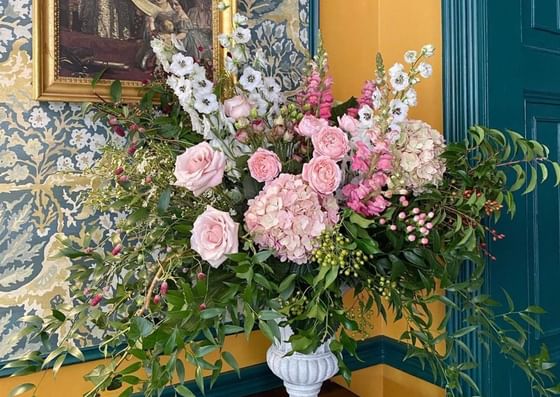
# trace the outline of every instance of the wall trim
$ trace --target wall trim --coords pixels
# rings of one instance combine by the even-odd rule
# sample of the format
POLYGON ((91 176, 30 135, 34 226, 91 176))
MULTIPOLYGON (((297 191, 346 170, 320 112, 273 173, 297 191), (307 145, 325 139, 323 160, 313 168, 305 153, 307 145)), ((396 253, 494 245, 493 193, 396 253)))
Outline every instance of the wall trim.
MULTIPOLYGON (((406 344, 385 336, 378 336, 359 343, 357 351, 360 360, 352 357, 346 356, 345 360, 350 370, 355 371, 379 365, 387 365, 427 382, 434 383, 432 372, 423 367, 419 360, 413 358, 405 361, 408 348, 406 344)), ((235 371, 223 373, 217 381, 212 390, 207 392, 206 397, 229 397, 244 396, 268 391, 282 386, 282 381, 273 375, 265 363, 240 369, 241 377, 237 377, 235 371)), ((91 347, 82 350, 88 362, 105 358, 98 348, 91 347)), ((167 387, 161 397, 175 397, 173 388, 167 387)), ((13 369, 0 370, 0 378, 9 376, 15 373, 13 369)), ((185 383, 197 396, 201 396, 194 382, 185 383)), ((68 358, 63 365, 73 365, 81 362, 73 358, 68 358)), ((207 378, 205 388, 209 390, 209 382, 207 378)), ((136 394, 135 397, 141 397, 141 394, 136 394)), ((5 362, 0 365, 8 364, 5 362)))
MULTIPOLYGON (((351 370, 355 371, 379 365, 387 365, 427 382, 434 383, 434 379, 431 371, 423 367, 419 360, 414 358, 404 361, 408 350, 407 345, 386 336, 378 336, 362 342, 358 345, 357 353, 360 360, 346 356, 345 361, 351 370)), ((209 390, 209 378, 205 379, 206 397, 241 397, 273 390, 282 386, 282 381, 273 374, 265 363, 241 369, 241 375, 239 379, 234 371, 223 373, 215 384, 212 390, 209 390)), ((197 397, 203 397, 193 380, 185 384, 197 397)), ((167 387, 161 397, 176 397, 173 387, 167 387)), ((133 397, 142 397, 142 394, 137 394, 133 397)))
MULTIPOLYGON (((448 141, 458 141, 465 138, 469 126, 480 124, 489 125, 488 88, 488 22, 488 0, 442 0, 443 38, 444 127, 445 135, 448 141)), ((477 362, 482 363, 479 367, 470 371, 470 375, 483 391, 490 390, 488 386, 491 372, 491 364, 476 333, 472 333, 463 340, 472 351, 477 362)), ((448 325, 450 332, 464 327, 465 320, 469 313, 460 313, 454 312, 448 325)), ((463 268, 461 276, 464 280, 472 275, 474 266, 467 262, 463 268)), ((461 350, 458 357, 462 361, 473 361, 461 350)), ((487 274, 485 284, 489 282, 487 274)), ((464 390, 471 390, 465 385, 464 390)), ((472 394, 464 394, 468 397, 472 394)))

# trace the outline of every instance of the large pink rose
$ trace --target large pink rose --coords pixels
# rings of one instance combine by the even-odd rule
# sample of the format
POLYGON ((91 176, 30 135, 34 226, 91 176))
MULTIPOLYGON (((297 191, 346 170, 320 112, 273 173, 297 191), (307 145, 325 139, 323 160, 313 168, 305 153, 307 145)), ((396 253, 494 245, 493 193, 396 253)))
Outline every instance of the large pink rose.
POLYGON ((317 193, 324 195, 328 195, 334 193, 341 183, 342 175, 341 170, 335 161, 326 156, 318 156, 320 157, 315 157, 308 163, 304 165, 303 170, 302 177, 310 186, 317 193))
POLYGON ((250 114, 252 106, 248 99, 243 96, 239 95, 224 101, 224 111, 227 116, 235 120, 242 118, 247 118, 250 114))
POLYGON ((305 115, 296 128, 296 131, 301 135, 307 137, 311 137, 317 133, 324 128, 328 127, 328 121, 323 119, 319 119, 314 116, 310 115, 305 115))
POLYGON ((266 182, 271 181, 279 175, 282 169, 282 165, 278 156, 274 152, 260 148, 248 159, 248 165, 251 176, 259 182, 266 182))
POLYGON ((196 197, 208 190, 222 183, 226 161, 223 152, 214 150, 208 143, 204 142, 186 150, 183 154, 177 157, 174 174, 177 180, 174 185, 184 187, 193 192, 196 197))
POLYGON ((345 131, 349 133, 353 136, 355 136, 359 125, 359 121, 354 118, 349 116, 350 115, 342 115, 344 116, 338 118, 338 123, 340 128, 345 131))
POLYGON ((342 160, 349 150, 349 143, 347 135, 340 129, 335 127, 328 127, 321 130, 316 134, 312 136, 312 141, 314 148, 314 156, 326 156, 336 161, 342 160))
POLYGON ((202 259, 210 263, 212 267, 217 268, 226 260, 228 254, 233 254, 238 252, 238 236, 239 224, 234 222, 229 213, 217 210, 209 205, 205 212, 198 217, 193 225, 191 240, 191 248, 200 255, 202 259))

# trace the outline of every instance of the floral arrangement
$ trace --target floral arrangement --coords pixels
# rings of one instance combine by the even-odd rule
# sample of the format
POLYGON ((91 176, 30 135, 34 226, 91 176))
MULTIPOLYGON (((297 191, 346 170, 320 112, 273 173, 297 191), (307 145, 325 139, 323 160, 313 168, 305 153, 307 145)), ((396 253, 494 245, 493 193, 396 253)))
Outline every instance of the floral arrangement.
MULTIPOLYGON (((259 329, 272 340, 279 337, 281 327, 290 326, 294 333, 290 340, 294 352, 311 353, 326 342, 339 361, 340 374, 350 381, 345 355, 355 356, 359 340, 367 336, 373 316, 406 321, 407 327, 400 340, 409 343, 409 358, 428 364, 450 397, 464 394, 469 389, 479 393, 468 372, 478 364, 460 358, 472 356, 462 338, 476 332, 484 343, 493 343, 526 373, 537 395, 557 393, 546 348, 534 357, 526 351, 527 327, 540 328, 534 317, 544 311, 535 305, 518 311, 511 301, 504 310, 481 291, 486 260, 494 259, 484 243, 487 237, 501 241, 505 236, 489 225, 505 213, 515 215, 515 191, 531 192, 553 172, 560 183, 560 165, 549 160, 547 147, 514 133, 473 126, 467 141, 447 144, 440 133, 422 121, 408 120, 409 109, 417 105, 416 85, 433 74, 428 59, 435 53, 431 45, 405 53, 403 65, 399 62, 386 71, 382 57, 378 55, 375 77, 365 83, 361 97, 335 105, 325 52, 321 51, 310 63, 304 82, 296 94, 285 98, 261 51, 250 54, 246 46, 252 35, 243 16, 235 16, 233 35, 221 35, 220 42, 229 52, 223 78, 212 83, 209 71, 185 54, 180 45, 156 39, 151 44, 160 64, 139 105, 122 103, 119 83, 112 86, 113 103, 95 104, 99 118, 106 119, 115 134, 127 139, 126 147, 106 146, 102 159, 85 174, 93 181, 88 203, 100 211, 122 211, 128 214, 109 238, 96 246, 88 235, 67 237, 61 254, 74 260, 70 278, 75 301, 56 307, 50 317, 25 316, 20 336, 43 342, 43 347, 8 365, 23 375, 53 365, 55 374, 68 356, 84 359, 79 347, 90 328, 102 330, 101 350, 111 359, 85 376, 92 382, 91 397, 105 390, 121 389, 123 397, 140 390, 147 396, 159 395, 170 384, 181 397, 194 395, 185 385, 185 364, 194 366, 197 385, 204 392, 204 375, 210 375, 212 385, 226 365, 238 370, 235 358, 223 349, 225 336, 259 329), (446 331, 449 316, 433 318, 433 303, 464 314, 464 329, 446 331), (470 279, 460 277, 465 260, 475 264, 470 279), (344 305, 345 290, 353 302, 344 305)), ((18 392, 34 389, 35 385, 22 385, 18 392)))

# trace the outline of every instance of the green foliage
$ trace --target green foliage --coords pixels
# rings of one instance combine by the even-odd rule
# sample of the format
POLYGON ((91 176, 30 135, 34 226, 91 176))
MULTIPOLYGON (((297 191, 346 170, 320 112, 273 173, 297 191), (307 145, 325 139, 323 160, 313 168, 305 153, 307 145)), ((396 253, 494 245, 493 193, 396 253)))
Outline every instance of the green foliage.
MULTIPOLYGON (((506 292, 507 309, 482 292, 486 260, 492 257, 483 243, 488 236, 500 240, 504 236, 488 226, 487 218, 497 223, 505 210, 513 217, 517 195, 532 193, 540 183, 560 182, 560 165, 549 160, 547 147, 514 133, 473 126, 466 141, 449 145, 446 151, 447 172, 441 186, 410 198, 409 209, 405 209, 396 197, 381 219, 369 219, 345 209, 338 226, 322 235, 312 263, 301 265, 282 263, 269 251, 260 251, 241 233, 242 248, 216 270, 189 248, 193 222, 208 205, 231 213, 240 224, 249 200, 262 188, 247 172, 247 156, 238 157, 239 180, 228 180, 209 194, 196 198, 187 190, 176 187, 172 178, 176 156, 202 139, 192 132, 189 120, 171 94, 159 84, 147 85, 142 101, 136 107, 122 103, 122 86, 114 82, 110 93, 115 104, 100 104, 95 107, 127 132, 127 148, 107 147, 99 164, 88 174, 95 184, 87 203, 102 211, 117 211, 126 215, 115 233, 96 243, 88 233, 63 240, 60 254, 73 260, 70 277, 75 304, 57 306, 47 317, 25 316, 17 339, 26 338, 42 346, 5 366, 21 376, 51 367, 56 374, 67 357, 85 360, 75 342, 92 324, 105 333, 100 348, 110 360, 85 375, 93 386, 86 396, 92 397, 105 390, 120 390, 123 397, 140 389, 147 397, 159 395, 178 378, 180 383, 173 387, 179 396, 194 396, 193 392, 184 386, 186 365, 194 366, 196 385, 205 392, 204 373, 210 373, 210 389, 227 363, 239 374, 239 366, 233 355, 223 349, 226 336, 243 332, 248 338, 257 328, 272 341, 280 339, 280 327, 289 325, 295 333, 290 339, 294 352, 311 353, 327 340, 338 359, 341 375, 349 382, 351 374, 344 360, 344 351, 356 357, 358 340, 366 336, 373 316, 381 316, 387 321, 403 320, 408 325, 400 340, 411 343, 407 358, 418 360, 431 369, 450 397, 480 392, 468 373, 479 364, 463 340, 476 333, 487 350, 493 344, 527 375, 537 395, 546 396, 557 393, 549 354, 545 347, 533 356, 527 350, 528 330, 542 331, 537 317, 545 312, 536 305, 519 310, 506 292), (398 212, 417 208, 428 215, 433 226, 428 245, 407 239, 407 234, 391 231, 386 225, 404 226, 398 212), (452 312, 460 313, 465 322, 454 333, 449 331, 448 322, 452 312), (432 304, 444 304, 448 313, 440 324, 435 321, 432 304), (460 277, 466 260, 475 268, 467 281, 460 277), (344 294, 348 289, 352 292, 350 308, 344 304, 344 294)), ((290 163, 294 147, 287 144, 278 151, 285 164, 290 163)), ((24 384, 12 391, 12 397, 33 389, 34 385, 24 384)), ((340 109, 355 105, 351 100, 340 109)))

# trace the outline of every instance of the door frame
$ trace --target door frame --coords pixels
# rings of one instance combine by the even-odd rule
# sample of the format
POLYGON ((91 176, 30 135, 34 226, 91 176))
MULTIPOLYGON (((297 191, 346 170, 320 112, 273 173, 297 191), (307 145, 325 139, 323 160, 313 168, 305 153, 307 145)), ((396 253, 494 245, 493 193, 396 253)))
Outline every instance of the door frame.
MULTIPOLYGON (((445 136, 448 141, 458 141, 465 138, 469 126, 480 124, 489 125, 488 86, 488 0, 442 0, 443 44, 444 126, 445 136)), ((488 396, 489 386, 492 375, 492 360, 483 349, 476 333, 471 333, 464 340, 473 353, 480 366, 469 373, 473 379, 481 388, 483 395, 488 396)), ((448 325, 451 332, 463 328, 467 314, 454 312, 448 325)), ((472 274, 473 265, 466 263, 463 268, 461 277, 468 278, 472 274)), ((471 361, 461 350, 458 358, 463 361, 471 361)), ((484 282, 487 289, 490 280, 487 271, 484 282)))

